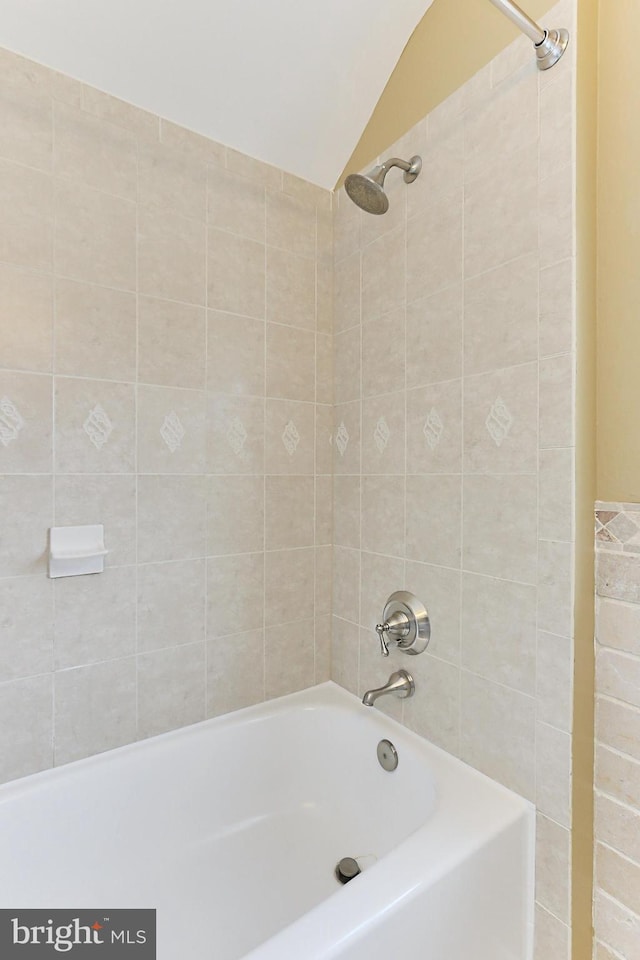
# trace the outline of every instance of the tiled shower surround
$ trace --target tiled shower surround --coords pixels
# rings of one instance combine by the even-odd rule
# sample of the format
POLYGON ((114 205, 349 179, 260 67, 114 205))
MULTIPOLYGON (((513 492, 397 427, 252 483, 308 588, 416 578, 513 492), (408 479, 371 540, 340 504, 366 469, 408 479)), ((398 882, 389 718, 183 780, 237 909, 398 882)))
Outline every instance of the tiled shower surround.
MULTIPOLYGON (((536 960, 569 960, 573 612, 575 44, 551 73, 537 73, 528 41, 518 40, 384 154, 423 157, 423 173, 409 186, 395 169, 386 178, 391 208, 384 218, 361 214, 342 192, 330 194, 11 54, 0 53, 0 618, 0 779, 10 779, 321 681, 329 676, 358 694, 385 681, 396 666, 412 669, 417 689, 413 700, 377 702, 409 726, 532 800, 538 807, 536 960), (47 530, 51 525, 104 522, 109 553, 104 575, 54 581, 46 577, 47 530), (381 659, 374 628, 389 593, 410 588, 430 607, 434 636, 424 656, 381 659)), ((548 18, 575 31, 574 0, 566 0, 548 18)))
POLYGON ((594 960, 636 960, 640 942, 640 551, 640 504, 598 503, 596 511, 597 608, 596 630, 597 640, 596 676, 595 857, 594 960))
POLYGON ((7 52, 0 52, 0 664, 0 780, 12 779, 329 678, 331 570, 331 194, 7 52), (104 523, 108 559, 104 575, 54 580, 47 579, 47 531, 53 525, 104 523))
MULTIPOLYGON (((391 209, 383 218, 360 213, 340 191, 335 218, 334 622, 331 675, 357 694, 384 682, 394 668, 410 669, 416 680, 416 696, 407 702, 386 698, 377 703, 413 729, 537 803, 536 960, 567 960, 569 953, 573 620, 574 124, 574 70, 571 54, 549 73, 537 72, 527 40, 516 42, 385 153, 383 157, 422 155, 423 173, 409 186, 395 169, 386 177, 391 209), (382 660, 374 628, 389 594, 398 588, 412 590, 430 609, 433 634, 427 654, 413 658, 397 652, 382 660)), ((572 4, 549 13, 549 22, 574 23, 572 4)))

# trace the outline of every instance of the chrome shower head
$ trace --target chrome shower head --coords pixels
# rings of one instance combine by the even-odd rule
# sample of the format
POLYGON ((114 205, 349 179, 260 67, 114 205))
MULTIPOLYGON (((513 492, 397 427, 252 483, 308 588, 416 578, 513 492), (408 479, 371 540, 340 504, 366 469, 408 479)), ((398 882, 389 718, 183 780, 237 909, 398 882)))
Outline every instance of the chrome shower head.
POLYGON ((384 180, 389 170, 393 167, 400 167, 404 172, 404 179, 406 183, 411 183, 417 178, 422 166, 422 159, 418 156, 413 156, 409 162, 396 158, 392 158, 375 167, 366 174, 352 174, 347 177, 344 184, 347 194, 354 203, 366 212, 377 215, 387 213, 389 202, 384 190, 384 180))

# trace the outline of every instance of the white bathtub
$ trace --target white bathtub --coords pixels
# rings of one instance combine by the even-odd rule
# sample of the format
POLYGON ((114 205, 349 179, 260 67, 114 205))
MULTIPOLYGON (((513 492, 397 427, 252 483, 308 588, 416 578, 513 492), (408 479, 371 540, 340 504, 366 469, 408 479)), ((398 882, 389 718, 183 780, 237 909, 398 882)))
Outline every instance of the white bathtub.
POLYGON ((0 908, 157 907, 158 960, 311 960, 340 956, 354 960, 530 960, 533 893, 533 809, 530 804, 444 753, 333 684, 326 685, 33 776, 0 787, 0 908), (361 858, 363 873, 344 887, 334 877, 335 864, 344 856, 361 858), (382 737, 392 740, 399 754, 399 767, 389 774, 379 765, 375 748, 382 737))

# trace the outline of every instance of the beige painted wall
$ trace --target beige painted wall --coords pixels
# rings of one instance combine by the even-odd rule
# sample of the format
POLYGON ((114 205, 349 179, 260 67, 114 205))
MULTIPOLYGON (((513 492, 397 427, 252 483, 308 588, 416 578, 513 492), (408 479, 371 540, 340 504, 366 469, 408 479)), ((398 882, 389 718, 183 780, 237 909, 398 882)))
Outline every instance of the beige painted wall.
POLYGON ((601 500, 640 502, 640 432, 636 423, 640 404, 640 378, 638 374, 638 357, 640 350, 639 304, 640 300, 640 106, 638 92, 640 88, 640 6, 636 0, 617 0, 604 6, 599 29, 599 100, 598 231, 599 235, 598 284, 598 495, 601 500))
MULTIPOLYGON (((515 27, 486 0, 435 0, 413 33, 342 175, 362 168, 471 77, 519 35, 515 27)), ((526 11, 533 18, 539 18, 552 7, 550 0, 526 0, 526 11)))

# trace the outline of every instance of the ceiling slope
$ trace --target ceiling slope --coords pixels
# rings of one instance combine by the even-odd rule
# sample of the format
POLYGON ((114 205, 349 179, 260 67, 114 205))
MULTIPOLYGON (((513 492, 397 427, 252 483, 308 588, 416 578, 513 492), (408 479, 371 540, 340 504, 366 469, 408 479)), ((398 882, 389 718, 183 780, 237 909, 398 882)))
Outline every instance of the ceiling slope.
POLYGON ((327 188, 333 187, 353 150, 408 39, 432 0, 291 0, 74 0, 0 0, 0 45, 232 147, 327 188))

